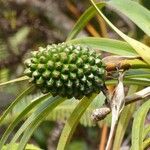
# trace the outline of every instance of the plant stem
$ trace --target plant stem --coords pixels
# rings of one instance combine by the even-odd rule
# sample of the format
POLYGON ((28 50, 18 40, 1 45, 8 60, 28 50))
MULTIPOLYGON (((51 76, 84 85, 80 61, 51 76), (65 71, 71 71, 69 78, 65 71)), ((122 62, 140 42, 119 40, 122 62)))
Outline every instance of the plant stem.
POLYGON ((108 126, 105 124, 104 124, 102 129, 102 133, 100 141, 99 150, 105 150, 105 145, 106 143, 108 130, 108 126))

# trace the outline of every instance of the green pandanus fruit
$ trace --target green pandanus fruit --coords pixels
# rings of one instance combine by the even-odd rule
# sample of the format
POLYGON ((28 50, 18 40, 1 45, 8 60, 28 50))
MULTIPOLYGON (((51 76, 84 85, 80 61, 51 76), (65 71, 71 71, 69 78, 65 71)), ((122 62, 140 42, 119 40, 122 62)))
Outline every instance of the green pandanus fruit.
POLYGON ((77 45, 70 45, 63 43, 57 45, 55 45, 57 44, 49 45, 45 48, 40 47, 38 51, 36 51, 32 52, 31 57, 32 58, 27 59, 25 62, 26 67, 25 74, 30 77, 29 81, 36 85, 39 89, 40 88, 43 93, 48 93, 48 92, 52 93, 53 96, 59 95, 63 97, 67 97, 70 98, 75 97, 76 99, 80 99, 84 96, 88 96, 92 93, 95 92, 99 92, 101 91, 104 84, 105 72, 105 66, 101 60, 101 59, 100 55, 95 52, 95 51, 88 48, 77 45))

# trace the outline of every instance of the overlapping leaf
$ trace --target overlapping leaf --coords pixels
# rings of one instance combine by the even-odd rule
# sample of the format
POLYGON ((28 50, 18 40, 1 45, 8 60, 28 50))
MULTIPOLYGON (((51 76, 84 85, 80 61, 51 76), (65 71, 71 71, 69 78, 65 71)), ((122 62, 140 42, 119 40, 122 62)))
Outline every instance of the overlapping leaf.
POLYGON ((104 19, 111 28, 120 36, 133 47, 136 52, 142 57, 144 61, 148 63, 150 66, 150 54, 149 56, 150 52, 150 48, 142 43, 136 40, 129 37, 122 32, 109 21, 106 17, 99 9, 96 5, 93 0, 90 0, 93 6, 93 8, 94 6, 100 16, 104 19))
MULTIPOLYGON (((147 114, 150 109, 150 100, 149 100, 143 104, 138 110, 135 115, 134 118, 132 129, 132 150, 143 150, 145 146, 144 147, 143 139, 145 131, 146 130, 144 126, 145 121, 146 117, 147 114)), ((149 144, 150 146, 150 143, 149 144)))

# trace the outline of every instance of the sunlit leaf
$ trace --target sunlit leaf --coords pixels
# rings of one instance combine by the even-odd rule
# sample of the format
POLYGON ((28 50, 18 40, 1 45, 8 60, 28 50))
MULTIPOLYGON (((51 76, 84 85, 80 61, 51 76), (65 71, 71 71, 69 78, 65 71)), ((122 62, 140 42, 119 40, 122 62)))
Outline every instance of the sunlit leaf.
POLYGON ((76 107, 67 121, 64 128, 63 129, 63 130, 60 137, 58 145, 57 150, 62 150, 66 149, 66 147, 68 144, 74 132, 77 125, 78 124, 81 117, 87 108, 93 100, 94 99, 96 95, 94 94, 89 98, 85 97, 81 100, 80 101, 78 105, 76 107))
MULTIPOLYGON (((67 41, 72 39, 76 37, 79 32, 83 29, 91 18, 95 15, 96 11, 93 7, 91 7, 84 12, 76 23, 71 31, 67 37, 67 41)), ((101 8, 105 6, 105 3, 102 3, 102 2, 96 5, 98 6, 96 7, 101 8)))
MULTIPOLYGON (((29 133, 27 134, 26 135, 26 131, 23 137, 24 138, 26 139, 22 140, 21 139, 21 143, 22 147, 21 148, 25 148, 24 147, 26 144, 28 140, 32 134, 34 130, 35 129, 36 129, 41 122, 46 118, 48 113, 50 113, 50 111, 51 111, 58 105, 66 99, 62 98, 61 98, 58 96, 54 97, 52 97, 45 101, 38 107, 36 111, 32 113, 32 114, 24 123, 16 133, 10 143, 10 146, 13 145, 20 136, 26 129, 27 133, 29 129, 31 129, 29 133), (31 126, 30 128, 28 127, 31 126)), ((19 148, 21 147, 19 145, 19 148)), ((20 150, 21 150, 21 149, 18 149, 20 150)))
POLYGON ((129 37, 123 33, 109 21, 106 17, 99 9, 93 1, 94 0, 90 0, 92 4, 95 8, 100 16, 104 19, 111 28, 126 41, 131 45, 138 54, 142 57, 144 61, 148 63, 150 66, 150 54, 149 56, 150 52, 150 48, 142 43, 134 39, 129 37))
POLYGON ((24 150, 24 148, 26 145, 31 136, 35 130, 44 120, 51 111, 66 99, 67 98, 62 98, 58 96, 50 98, 49 102, 48 100, 46 106, 38 115, 35 112, 34 114, 34 118, 36 115, 36 117, 31 123, 25 131, 21 139, 17 150, 24 150))
POLYGON ((112 7, 113 7, 118 10, 129 18, 141 29, 148 35, 150 36, 150 11, 138 3, 130 0, 110 0, 110 1, 106 3, 111 6, 112 7))
POLYGON ((101 50, 102 51, 108 52, 114 54, 121 55, 138 56, 138 55, 131 46, 127 43, 122 41, 116 40, 105 38, 89 37, 82 37, 84 38, 79 38, 72 40, 71 40, 66 43, 78 44, 88 46, 92 48, 97 48, 101 50))
MULTIPOLYGON (((56 120, 64 121, 69 118, 75 107, 77 106, 80 101, 78 101, 73 98, 74 99, 70 99, 65 101, 54 109, 48 116, 46 119, 49 120, 57 121, 56 120)), ((93 110, 97 108, 97 107, 101 107, 103 105, 105 97, 102 93, 101 93, 97 95, 93 100, 82 116, 80 120, 80 122, 83 126, 87 126, 90 127, 95 125, 90 118, 91 115, 93 110)))
POLYGON ((25 108, 19 115, 15 118, 14 119, 10 124, 2 136, 1 140, 0 141, 0 150, 1 148, 6 141, 8 137, 11 133, 15 127, 28 113, 36 106, 41 102, 48 98, 49 96, 50 98, 50 94, 46 94, 48 95, 43 95, 34 99, 32 103, 26 107, 25 108))
POLYGON ((143 141, 146 137, 150 132, 150 125, 149 125, 146 127, 145 128, 143 136, 143 141))
MULTIPOLYGON (((125 85, 135 85, 148 86, 150 85, 150 79, 144 78, 132 78, 134 79, 130 78, 132 79, 126 78, 125 78, 123 82, 124 82, 125 85)), ((105 83, 108 85, 113 85, 117 83, 117 80, 113 79, 111 80, 107 80, 105 83)))
POLYGON ((143 143, 143 149, 149 148, 150 144, 150 138, 147 138, 143 143))
MULTIPOLYGON (((26 148, 24 149, 27 150, 43 150, 41 149, 36 146, 31 144, 27 144, 26 148)), ((11 150, 16 150, 19 144, 17 143, 15 143, 11 148, 11 150)), ((7 147, 10 145, 9 144, 5 145, 2 149, 3 150, 7 150, 7 147)))
POLYGON ((132 145, 132 150, 142 150, 143 148, 143 138, 144 130, 145 126, 144 128, 145 119, 147 114, 150 109, 150 100, 149 100, 143 104, 138 110, 135 115, 134 118, 132 129, 132 141, 131 139, 132 145))

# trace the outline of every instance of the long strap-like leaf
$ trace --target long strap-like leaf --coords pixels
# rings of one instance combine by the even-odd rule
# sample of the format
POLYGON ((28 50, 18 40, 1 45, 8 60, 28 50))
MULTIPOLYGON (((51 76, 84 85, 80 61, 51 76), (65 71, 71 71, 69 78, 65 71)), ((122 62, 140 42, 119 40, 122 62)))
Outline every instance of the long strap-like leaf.
POLYGON ((68 41, 67 43, 77 44, 84 45, 89 47, 101 49, 99 50, 107 52, 114 54, 125 56, 127 55, 130 56, 138 56, 138 55, 135 51, 128 43, 118 40, 111 39, 105 38, 89 37, 82 37, 84 38, 79 38, 68 41))
POLYGON ((134 118, 132 129, 132 141, 131 139, 132 145, 132 150, 143 150, 144 146, 143 139, 144 135, 143 137, 145 129, 144 126, 145 119, 147 114, 150 109, 150 100, 149 100, 143 104, 138 110, 135 115, 134 118))
MULTIPOLYGON (((139 78, 131 79, 125 78, 124 80, 124 84, 129 85, 135 85, 148 86, 150 85, 150 80, 146 78, 141 79, 143 78, 139 78)), ((107 80, 105 83, 108 85, 113 85, 117 83, 117 80, 107 80)))
POLYGON ((43 110, 32 122, 25 131, 23 137, 22 137, 17 150, 24 150, 25 147, 28 141, 35 130, 42 122, 52 110, 65 100, 67 98, 62 98, 58 96, 54 97, 53 96, 50 100, 50 103, 48 100, 47 104, 48 103, 46 107, 43 110))
POLYGON ((67 121, 64 128, 63 129, 61 136, 59 140, 59 141, 58 145, 57 150, 65 150, 74 132, 76 127, 79 122, 81 117, 87 108, 93 100, 95 98, 96 94, 94 94, 89 98, 85 97, 81 100, 80 101, 79 103, 73 111, 71 115, 67 121))
POLYGON ((93 6, 94 6, 98 13, 107 23, 117 34, 130 44, 138 54, 142 57, 144 61, 148 63, 150 66, 150 54, 149 56, 150 52, 150 48, 142 43, 136 40, 129 37, 123 33, 109 21, 106 17, 99 9, 96 5, 93 0, 90 0, 93 6))
POLYGON ((33 84, 32 86, 31 86, 20 94, 11 104, 5 111, 1 117, 0 118, 0 124, 1 124, 3 120, 4 120, 8 113, 12 112, 11 111, 18 102, 21 101, 22 98, 32 92, 34 88, 33 84))
MULTIPOLYGON (((61 98, 57 96, 58 97, 52 97, 49 99, 43 102, 38 108, 24 123, 19 130, 18 130, 13 138, 10 143, 10 146, 13 145, 20 136, 29 126, 31 124, 38 119, 40 122, 40 120, 43 121, 47 115, 47 114, 43 117, 42 115, 42 117, 40 116, 48 111, 48 110, 51 111, 59 104, 65 100, 61 98)), ((31 131, 30 133, 32 134, 31 131)), ((29 138, 31 135, 28 137, 29 138)), ((26 144, 25 142, 24 144, 26 144)))
POLYGON ((130 0, 112 0, 106 3, 108 4, 112 7, 118 10, 129 18, 141 29, 148 35, 150 36, 150 11, 141 5, 137 2, 130 0))
POLYGON ((15 118, 7 128, 0 141, 0 149, 2 148, 6 141, 8 137, 11 133, 15 127, 28 113, 36 106, 41 102, 48 98, 49 96, 50 98, 50 94, 45 94, 47 95, 43 95, 39 97, 37 97, 37 98, 33 100, 33 102, 26 107, 19 115, 15 118))
MULTIPOLYGON (((69 34, 67 38, 67 42, 68 41, 75 38, 79 32, 83 29, 91 18, 96 14, 96 10, 92 7, 91 7, 84 12, 76 23, 72 30, 69 34)), ((99 8, 103 8, 105 5, 105 3, 104 3, 100 2, 102 3, 97 4, 98 9, 99 8)))
MULTIPOLYGON (((139 4, 133 1, 129 0, 112 0, 108 2, 98 3, 97 2, 97 7, 100 9, 104 7, 107 4, 114 7, 115 8, 123 13, 129 18, 141 29, 146 33, 149 35, 150 35, 150 26, 149 22, 150 18, 150 11, 149 11, 145 8, 139 4)), ((67 42, 68 41, 75 38, 80 31, 84 28, 89 20, 96 14, 96 11, 92 6, 86 10, 81 16, 76 23, 72 30, 69 34, 67 38, 67 42)))

